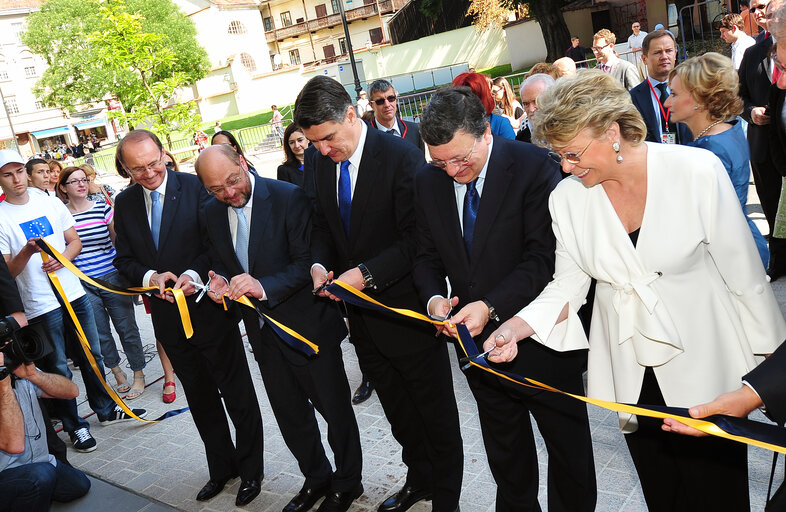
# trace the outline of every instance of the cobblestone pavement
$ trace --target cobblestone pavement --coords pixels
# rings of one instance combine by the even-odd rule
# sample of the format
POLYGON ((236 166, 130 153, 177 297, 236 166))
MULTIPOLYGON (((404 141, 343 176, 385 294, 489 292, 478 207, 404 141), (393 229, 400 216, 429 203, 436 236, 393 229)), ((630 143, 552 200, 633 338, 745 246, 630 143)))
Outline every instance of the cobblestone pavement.
MULTIPOLYGON (((206 503, 195 502, 195 495, 208 478, 203 448, 190 415, 186 413, 159 423, 146 425, 131 422, 103 427, 91 416, 91 430, 98 442, 98 450, 84 455, 69 449, 69 459, 76 466, 93 476, 118 486, 113 503, 91 504, 86 500, 56 510, 115 510, 153 510, 160 502, 180 510, 195 511, 232 511, 239 483, 236 479, 217 497, 206 503)), ((637 478, 614 414, 589 405, 598 484, 597 511, 646 511, 637 478)), ((403 483, 405 472, 398 445, 393 438, 376 395, 355 409, 362 439, 364 460, 363 481, 365 492, 350 510, 355 511, 376 510, 376 506, 403 483)), ((295 461, 284 444, 267 399, 257 365, 249 351, 248 359, 264 418, 265 472, 261 495, 242 510, 255 511, 279 511, 304 483, 295 461)), ((454 361, 453 379, 460 415, 465 454, 465 467, 461 507, 462 512, 494 511, 495 484, 490 474, 481 438, 475 402, 450 350, 454 361)), ((149 385, 143 396, 130 402, 128 406, 148 408, 150 417, 156 417, 169 409, 187 406, 180 386, 176 402, 169 407, 161 402, 162 373, 155 351, 154 338, 149 318, 140 305, 136 313, 148 354, 153 357, 145 371, 149 385)), ((749 451, 752 510, 763 510, 771 459, 771 453, 752 447, 749 451)), ((354 390, 361 378, 353 348, 346 341, 343 345, 344 359, 350 386, 354 390)), ((540 465, 540 500, 545 511, 547 456, 542 438, 536 433, 540 465)), ((253 160, 263 175, 274 175, 279 155, 268 155, 265 160, 253 160)), ((777 282, 773 285, 782 307, 786 302, 786 282, 777 282)), ((752 204, 752 215, 765 233, 767 228, 757 204, 752 204)), ((410 510, 422 512, 432 509, 428 503, 419 503, 410 510)), ((80 412, 87 415, 90 411, 82 392, 80 412)), ((319 419, 327 454, 332 458, 325 436, 325 423, 319 419)), ((752 416, 758 420, 767 421, 757 412, 752 416)), ((81 378, 76 371, 75 379, 81 387, 81 378)), ((753 191, 750 203, 758 202, 753 191)))

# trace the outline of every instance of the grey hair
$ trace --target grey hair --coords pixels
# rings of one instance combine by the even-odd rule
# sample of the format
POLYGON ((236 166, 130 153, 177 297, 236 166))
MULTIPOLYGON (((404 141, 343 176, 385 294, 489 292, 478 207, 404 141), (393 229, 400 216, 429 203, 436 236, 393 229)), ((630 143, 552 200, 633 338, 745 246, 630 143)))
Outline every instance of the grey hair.
POLYGON ((476 138, 480 138, 485 132, 488 126, 488 118, 484 107, 479 98, 467 87, 444 87, 436 91, 425 108, 420 123, 420 134, 424 142, 431 146, 437 146, 450 142, 459 130, 468 133, 476 138))
POLYGON ((544 73, 537 73, 528 77, 521 83, 519 91, 519 95, 521 96, 524 89, 527 85, 538 82, 543 82, 545 85, 544 90, 554 85, 556 81, 552 76, 544 73))
POLYGON ((770 32, 774 35, 777 40, 784 40, 784 32, 786 32, 786 3, 780 1, 780 5, 775 8, 771 14, 768 27, 770 32))
POLYGON ((293 122, 304 129, 331 121, 342 124, 347 114, 348 108, 352 108, 352 100, 342 84, 335 80, 324 75, 320 75, 310 79, 297 96, 293 122))
POLYGON ((379 92, 383 93, 392 88, 395 92, 395 88, 390 81, 382 79, 378 79, 371 83, 368 89, 368 96, 371 97, 375 92, 379 92))

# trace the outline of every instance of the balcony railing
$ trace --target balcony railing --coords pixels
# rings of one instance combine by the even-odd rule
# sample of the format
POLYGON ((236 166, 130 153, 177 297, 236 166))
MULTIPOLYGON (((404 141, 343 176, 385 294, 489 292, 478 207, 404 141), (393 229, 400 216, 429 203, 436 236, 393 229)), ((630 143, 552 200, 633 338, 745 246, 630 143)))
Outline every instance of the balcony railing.
MULTIPOLYGON (((268 42, 272 42, 305 34, 308 32, 315 32, 321 29, 328 28, 341 24, 341 17, 339 13, 326 16, 291 25, 283 28, 267 31, 265 35, 268 42)), ((352 21, 367 18, 375 15, 379 13, 387 13, 392 11, 393 7, 392 0, 381 0, 379 3, 379 11, 376 3, 365 5, 345 11, 346 17, 348 21, 352 21)))

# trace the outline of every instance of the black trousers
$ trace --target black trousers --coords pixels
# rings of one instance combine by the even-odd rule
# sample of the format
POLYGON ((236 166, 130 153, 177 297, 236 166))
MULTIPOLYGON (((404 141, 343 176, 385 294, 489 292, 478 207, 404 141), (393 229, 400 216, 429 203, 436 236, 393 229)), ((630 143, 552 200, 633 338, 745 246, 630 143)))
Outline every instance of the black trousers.
POLYGON ((408 468, 407 484, 433 490, 433 511, 453 511, 458 507, 463 475, 463 447, 446 343, 435 340, 433 327, 426 325, 418 326, 415 331, 411 326, 414 321, 391 318, 387 314, 348 307, 350 332, 362 372, 372 380, 394 437, 402 447, 402 459, 408 468), (416 352, 391 356, 390 346, 385 348, 384 343, 396 343, 396 340, 420 347, 416 352), (403 329, 402 323, 411 327, 403 329))
POLYGON ((263 472, 263 453, 262 418, 240 335, 239 329, 236 324, 220 339, 205 340, 196 336, 189 341, 182 337, 159 340, 163 345, 183 388, 195 424, 205 447, 208 468, 211 479, 222 479, 237 474, 244 479, 262 478, 263 472), (236 446, 233 442, 226 416, 228 412, 236 431, 236 446))
MULTIPOLYGON (((496 512, 525 512, 541 510, 538 500, 538 456, 530 418, 532 414, 544 439, 548 454, 548 512, 589 512, 595 510, 597 493, 593 452, 586 406, 583 402, 555 393, 531 390, 511 383, 477 368, 471 368, 466 373, 467 380, 477 403, 482 434, 490 468, 497 485, 496 512)), ((547 383, 570 393, 584 394, 581 368, 586 358, 577 357, 566 360, 565 373, 556 381, 547 383)))
POLYGON ((297 461, 300 469, 305 478, 305 486, 312 487, 330 483, 331 490, 344 492, 354 490, 362 480, 362 456, 359 432, 351 401, 350 389, 346 377, 340 345, 321 347, 317 356, 310 361, 304 357, 302 366, 294 364, 281 352, 292 349, 285 345, 271 329, 263 327, 260 338, 250 339, 272 408, 285 442, 297 461), (324 450, 314 408, 326 420, 328 427, 328 441, 334 453, 336 468, 334 473, 324 450))
MULTIPOLYGON (((747 463, 747 445, 712 436, 699 438, 668 433, 661 429, 662 419, 638 417, 639 427, 636 432, 624 436, 637 470, 649 512, 690 512, 701 510, 750 511, 747 463)), ((638 403, 650 405, 666 405, 652 368, 647 367, 638 403)))
POLYGON ((770 233, 773 233, 775 219, 779 201, 782 183, 782 177, 770 159, 763 161, 751 161, 751 165, 754 178, 754 185, 762 207, 763 212, 767 221, 770 233))

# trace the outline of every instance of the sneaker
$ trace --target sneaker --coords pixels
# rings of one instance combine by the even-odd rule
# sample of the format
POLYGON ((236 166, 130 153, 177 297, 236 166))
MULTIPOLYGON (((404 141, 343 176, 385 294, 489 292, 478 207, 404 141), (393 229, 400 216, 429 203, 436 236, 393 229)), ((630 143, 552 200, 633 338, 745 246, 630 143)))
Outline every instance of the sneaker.
POLYGON ((90 433, 87 427, 83 427, 69 434, 71 440, 76 451, 84 453, 91 452, 96 449, 96 441, 90 433))
MULTIPOLYGON (((101 419, 99 421, 101 425, 109 425, 115 423, 135 419, 122 410, 119 406, 115 406, 115 408, 110 414, 107 418, 101 419)), ((144 418, 147 413, 146 409, 137 408, 135 409, 131 409, 136 416, 140 418, 144 418)))

